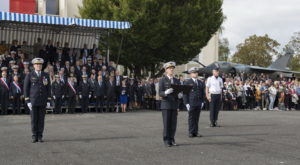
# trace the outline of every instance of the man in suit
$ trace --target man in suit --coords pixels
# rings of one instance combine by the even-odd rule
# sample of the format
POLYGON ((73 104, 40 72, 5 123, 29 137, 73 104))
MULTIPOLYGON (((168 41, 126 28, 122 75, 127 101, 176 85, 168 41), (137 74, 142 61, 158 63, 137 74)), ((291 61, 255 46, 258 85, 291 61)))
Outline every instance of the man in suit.
POLYGON ((55 106, 54 107, 54 114, 60 114, 62 111, 62 109, 61 109, 65 93, 65 84, 60 81, 60 77, 59 75, 55 75, 55 81, 53 82, 51 88, 52 86, 52 98, 53 96, 55 106))
POLYGON ((96 112, 103 112, 104 106, 104 98, 106 95, 106 90, 105 81, 103 81, 102 75, 99 75, 96 82, 95 83, 95 92, 94 96, 96 100, 96 112))
POLYGON ((22 111, 20 111, 21 101, 21 97, 23 94, 22 86, 19 82, 19 78, 18 75, 14 75, 13 77, 13 81, 10 84, 10 90, 9 94, 11 99, 12 99, 13 107, 12 106, 13 110, 13 114, 18 114, 22 111))
POLYGON ((201 109, 204 102, 205 85, 199 80, 198 79, 198 73, 199 69, 197 67, 193 67, 188 70, 188 74, 189 73, 191 78, 184 82, 184 85, 189 85, 193 87, 191 91, 188 93, 184 93, 183 96, 184 103, 186 106, 188 113, 188 119, 189 133, 189 137, 197 137, 197 136, 201 137, 202 136, 198 134, 198 126, 200 115, 201 109))
POLYGON ((66 87, 66 95, 68 106, 68 113, 73 113, 75 112, 76 100, 76 96, 78 91, 77 88, 77 84, 74 80, 76 79, 73 74, 70 74, 66 87))
POLYGON ((86 113, 88 110, 89 100, 91 97, 91 91, 92 93, 91 87, 87 80, 87 75, 85 74, 82 75, 82 80, 79 85, 79 97, 81 101, 81 108, 83 113, 86 113))
POLYGON ((120 74, 119 71, 116 71, 115 76, 116 90, 116 96, 120 96, 121 94, 121 89, 123 78, 120 74))
POLYGON ((84 48, 82 50, 81 48, 80 55, 80 59, 82 59, 83 63, 83 64, 87 64, 87 59, 90 54, 90 50, 87 48, 87 44, 84 44, 84 48))
POLYGON ((106 112, 113 111, 114 109, 114 105, 116 101, 115 83, 114 76, 110 76, 108 82, 106 83, 107 95, 107 107, 106 112))
POLYGON ((62 51, 61 61, 61 65, 64 65, 65 63, 65 61, 70 61, 69 56, 70 52, 69 43, 66 42, 64 47, 62 51))
POLYGON ((1 105, 2 115, 6 115, 8 114, 9 98, 10 84, 10 80, 7 75, 7 68, 5 67, 3 67, 1 68, 2 72, 2 76, 0 80, 0 89, 1 105))
POLYGON ((166 74, 159 82, 159 93, 160 97, 162 97, 160 108, 162 110, 163 122, 163 139, 165 146, 171 147, 172 146, 178 146, 175 142, 175 136, 177 124, 177 116, 178 112, 177 111, 178 101, 178 97, 177 95, 173 93, 175 89, 171 88, 171 84, 175 84, 179 85, 179 80, 173 77, 174 71, 176 65, 175 62, 169 62, 164 64, 164 67, 166 74))
POLYGON ((34 71, 33 71, 26 75, 24 83, 24 94, 26 103, 30 110, 31 116, 32 138, 32 142, 34 143, 39 142, 43 142, 44 123, 45 119, 46 107, 50 107, 51 96, 51 92, 50 79, 48 74, 42 71, 42 65, 45 61, 41 58, 35 58, 31 61, 34 67, 34 71))
POLYGON ((48 40, 46 47, 46 53, 48 57, 51 64, 53 64, 55 55, 56 54, 56 50, 54 46, 53 45, 52 41, 50 40, 48 40))

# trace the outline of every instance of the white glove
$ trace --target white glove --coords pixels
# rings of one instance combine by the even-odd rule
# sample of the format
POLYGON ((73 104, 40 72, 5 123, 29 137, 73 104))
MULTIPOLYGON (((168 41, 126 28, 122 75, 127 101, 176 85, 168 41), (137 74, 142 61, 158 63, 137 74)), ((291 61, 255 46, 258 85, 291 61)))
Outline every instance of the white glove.
POLYGON ((64 99, 64 95, 62 95, 62 99, 64 99))
POLYGON ((179 99, 183 98, 183 93, 178 93, 178 97, 179 99))
POLYGON ((190 105, 188 104, 186 104, 187 111, 191 110, 190 109, 190 105))
POLYGON ((82 97, 82 95, 79 95, 80 100, 82 97))
POLYGON ((50 102, 47 102, 47 104, 46 108, 50 108, 50 102))
POLYGON ((27 105, 31 112, 32 108, 32 104, 31 103, 27 103, 27 105))
POLYGON ((54 99, 57 99, 55 98, 57 97, 53 96, 54 99))
POLYGON ((174 89, 173 91, 173 88, 170 88, 165 91, 165 95, 169 95, 169 94, 173 93, 174 89))
POLYGON ((202 102, 201 107, 202 110, 204 106, 204 102, 202 102))
POLYGON ((91 98, 91 95, 89 95, 89 98, 91 98))

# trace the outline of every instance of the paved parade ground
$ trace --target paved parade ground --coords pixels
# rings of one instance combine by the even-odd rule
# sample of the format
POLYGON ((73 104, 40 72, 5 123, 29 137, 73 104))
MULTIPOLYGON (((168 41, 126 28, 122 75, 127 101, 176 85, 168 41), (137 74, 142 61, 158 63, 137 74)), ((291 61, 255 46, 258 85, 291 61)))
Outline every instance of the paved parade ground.
POLYGON ((221 112, 220 117, 221 128, 209 128, 208 112, 202 112, 200 120, 200 131, 203 136, 202 138, 188 138, 187 125, 187 112, 179 112, 176 141, 180 146, 168 148, 163 146, 162 137, 162 122, 161 113, 156 111, 143 111, 141 112, 94 114, 56 115, 47 115, 44 136, 45 143, 31 143, 30 121, 29 116, 0 116, 0 165, 98 165, 103 164, 140 165, 151 164, 156 165, 160 164, 169 165, 187 165, 191 164, 198 165, 273 165, 281 164, 294 165, 300 165, 300 112, 258 111, 221 112))

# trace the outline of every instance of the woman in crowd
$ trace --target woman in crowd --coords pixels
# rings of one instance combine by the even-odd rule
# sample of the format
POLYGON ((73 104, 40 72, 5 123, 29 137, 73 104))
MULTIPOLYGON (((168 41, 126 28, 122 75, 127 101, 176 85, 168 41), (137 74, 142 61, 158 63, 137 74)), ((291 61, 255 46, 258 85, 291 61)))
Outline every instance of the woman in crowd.
POLYGON ((128 101, 128 95, 127 93, 128 89, 126 85, 126 81, 122 81, 122 85, 121 90, 120 100, 121 108, 123 113, 126 112, 127 105, 128 101))
POLYGON ((268 88, 269 92, 269 99, 270 101, 269 106, 269 110, 273 110, 274 108, 274 104, 276 97, 277 93, 277 89, 275 88, 274 83, 271 83, 271 86, 268 88))

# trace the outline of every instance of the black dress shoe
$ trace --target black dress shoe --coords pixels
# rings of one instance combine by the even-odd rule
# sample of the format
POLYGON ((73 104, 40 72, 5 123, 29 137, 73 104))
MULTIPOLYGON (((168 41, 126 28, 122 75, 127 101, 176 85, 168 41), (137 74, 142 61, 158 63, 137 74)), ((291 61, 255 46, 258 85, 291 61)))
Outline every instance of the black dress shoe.
POLYGON ((211 127, 215 127, 215 124, 211 123, 210 126, 211 127))
POLYGON ((32 139, 32 143, 35 143, 39 141, 36 139, 32 139))
POLYGON ((43 143, 44 142, 42 138, 40 138, 39 137, 38 142, 43 143))
POLYGON ((194 138, 195 136, 193 134, 189 134, 189 138, 194 138))

